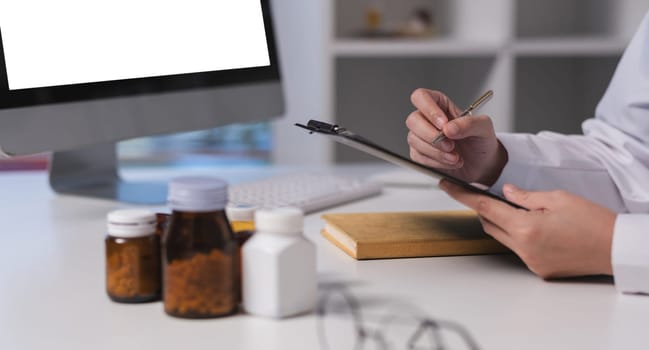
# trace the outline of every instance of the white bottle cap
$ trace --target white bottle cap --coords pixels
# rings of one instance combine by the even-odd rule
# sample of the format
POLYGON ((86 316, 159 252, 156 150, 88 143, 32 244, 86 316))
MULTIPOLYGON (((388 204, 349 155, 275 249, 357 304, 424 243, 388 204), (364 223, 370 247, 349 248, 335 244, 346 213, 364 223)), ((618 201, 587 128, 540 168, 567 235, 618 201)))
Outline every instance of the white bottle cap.
POLYGON ((229 221, 248 222, 253 222, 254 218, 255 212, 258 208, 254 205, 239 203, 230 203, 225 207, 227 217, 229 221))
POLYGON ((281 208, 256 210, 255 214, 255 225, 257 229, 257 232, 265 232, 290 235, 301 234, 303 230, 304 220, 304 214, 300 209, 292 207, 285 207, 281 208))
POLYGON ((107 215, 108 227, 107 226, 109 236, 124 238, 133 238, 147 236, 155 233, 156 229, 156 214, 148 210, 138 209, 126 209, 124 210, 118 210, 111 212, 107 215))
POLYGON ((168 204, 171 209, 180 211, 197 212, 206 212, 220 210, 224 209, 228 200, 228 194, 227 183, 221 179, 209 177, 179 177, 171 180, 169 187, 168 204))

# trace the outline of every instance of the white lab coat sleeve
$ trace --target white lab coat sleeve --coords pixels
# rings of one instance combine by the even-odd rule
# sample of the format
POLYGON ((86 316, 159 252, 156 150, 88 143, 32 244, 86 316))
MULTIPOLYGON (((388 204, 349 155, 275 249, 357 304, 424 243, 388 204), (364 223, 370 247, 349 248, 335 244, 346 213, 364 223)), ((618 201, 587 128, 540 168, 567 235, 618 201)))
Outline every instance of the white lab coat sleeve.
POLYGON ((616 220, 613 239, 612 250, 612 259, 613 271, 616 287, 620 292, 629 293, 638 293, 649 294, 649 235, 647 229, 649 226, 649 215, 645 214, 619 214, 616 220))
MULTIPOLYGON (((594 149, 605 147, 597 141, 581 135, 565 135, 547 132, 543 132, 536 135, 528 134, 498 134, 499 139, 508 152, 508 161, 499 178, 492 187, 495 192, 502 193, 502 185, 510 183, 528 191, 548 191, 562 189, 581 196, 607 207, 617 212, 627 212, 624 201, 605 165, 598 157, 594 149)), ((649 195, 646 202, 649 203, 649 195)))
POLYGON ((612 254, 612 263, 616 287, 620 292, 649 294, 649 209, 645 199, 649 190, 649 123, 649 12, 624 54, 609 86, 596 111, 596 119, 584 123, 583 128, 585 134, 604 143, 609 144, 611 148, 620 150, 621 159, 617 162, 608 164, 609 171, 624 198, 629 212, 643 214, 631 215, 618 215, 613 235, 612 254))
POLYGON ((522 134, 498 134, 499 138, 508 152, 509 161, 494 188, 497 192, 505 182, 510 182, 529 190, 541 190, 564 189, 580 195, 619 212, 649 213, 649 12, 628 46, 604 95, 597 107, 595 117, 585 121, 582 126, 585 135, 565 135, 548 132, 543 132, 536 135, 522 134))

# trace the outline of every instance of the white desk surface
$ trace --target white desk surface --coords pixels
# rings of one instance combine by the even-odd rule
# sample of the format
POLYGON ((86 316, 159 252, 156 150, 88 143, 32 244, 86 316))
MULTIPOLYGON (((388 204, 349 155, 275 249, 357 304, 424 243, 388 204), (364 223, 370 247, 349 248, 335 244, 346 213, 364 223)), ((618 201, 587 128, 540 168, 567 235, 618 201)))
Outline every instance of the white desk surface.
MULTIPOLYGON (((56 195, 48 187, 44 172, 0 174, 0 349, 187 349, 200 348, 223 349, 317 349, 316 316, 310 315, 277 321, 243 315, 211 320, 179 320, 164 315, 161 302, 126 306, 111 302, 104 292, 104 242, 106 213, 125 205, 109 201, 56 195)), ((342 280, 353 282, 358 293, 411 301, 433 317, 457 321, 467 327, 483 349, 649 349, 649 296, 618 295, 610 279, 588 279, 548 282, 536 277, 512 256, 484 256, 355 261, 324 240, 318 233, 323 223, 316 212, 306 218, 305 234, 318 246, 318 268, 320 281, 342 280)), ((328 210, 344 212, 461 209, 442 192, 432 188, 386 188, 383 195, 328 210)), ((256 169, 241 176, 232 173, 212 174, 240 180, 260 176, 256 169)), ((360 167, 351 172, 366 173, 376 172, 377 167, 360 167)), ((153 174, 139 172, 143 178, 153 174)))

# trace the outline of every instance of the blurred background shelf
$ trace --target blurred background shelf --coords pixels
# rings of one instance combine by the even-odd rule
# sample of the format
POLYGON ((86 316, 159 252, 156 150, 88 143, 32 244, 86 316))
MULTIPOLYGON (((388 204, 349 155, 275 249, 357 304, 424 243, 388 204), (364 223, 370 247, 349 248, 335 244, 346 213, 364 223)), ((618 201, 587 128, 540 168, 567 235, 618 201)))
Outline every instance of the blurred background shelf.
MULTIPOLYGON (((324 70, 323 83, 324 119, 332 121, 368 136, 399 153, 407 155, 405 119, 414 108, 410 102, 410 93, 419 86, 444 91, 462 107, 487 89, 494 89, 494 98, 480 111, 493 117, 497 131, 535 132, 549 130, 567 133, 581 133, 581 121, 592 116, 624 49, 649 6, 649 1, 638 0, 474 0, 327 0, 323 2, 324 24, 324 70), (421 13, 430 19, 430 27, 412 35, 413 19, 421 18, 421 13)), ((337 162, 363 161, 372 159, 346 147, 330 144, 323 152, 325 160, 337 162)))
POLYGON ((513 53, 519 56, 573 56, 577 55, 584 56, 611 55, 620 55, 628 43, 626 39, 593 37, 566 37, 564 38, 546 38, 520 39, 513 42, 511 48, 513 53))
POLYGON ((459 41, 448 38, 432 39, 337 39, 333 45, 333 52, 336 56, 343 57, 360 57, 364 56, 381 57, 446 56, 460 55, 465 56, 481 56, 496 55, 501 48, 499 44, 494 44, 481 42, 459 41))

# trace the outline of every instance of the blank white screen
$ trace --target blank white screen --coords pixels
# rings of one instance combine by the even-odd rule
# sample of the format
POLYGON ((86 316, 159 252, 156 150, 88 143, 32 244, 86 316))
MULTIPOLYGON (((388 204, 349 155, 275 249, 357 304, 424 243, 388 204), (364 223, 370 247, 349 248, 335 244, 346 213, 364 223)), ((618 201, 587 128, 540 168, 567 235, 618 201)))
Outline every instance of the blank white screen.
POLYGON ((10 0, 0 0, 0 23, 10 90, 191 73, 263 66, 270 64, 260 0, 10 0))

